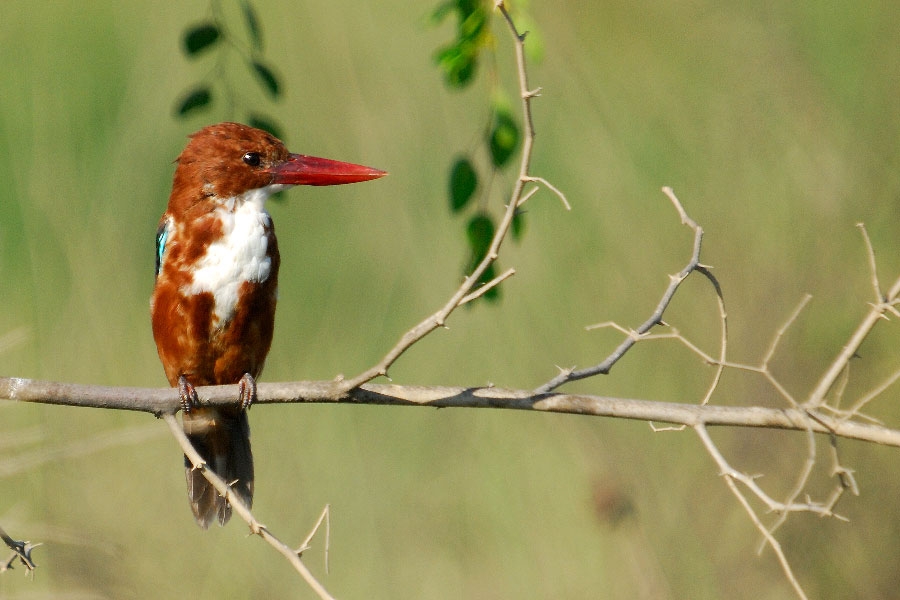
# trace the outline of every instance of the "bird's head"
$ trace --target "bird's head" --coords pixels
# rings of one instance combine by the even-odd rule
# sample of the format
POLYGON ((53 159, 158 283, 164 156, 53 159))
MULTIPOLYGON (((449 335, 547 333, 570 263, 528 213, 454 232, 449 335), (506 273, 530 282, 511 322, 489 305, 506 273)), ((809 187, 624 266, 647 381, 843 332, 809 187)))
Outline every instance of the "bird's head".
POLYGON ((232 202, 250 192, 257 192, 263 199, 272 193, 297 185, 334 185, 360 182, 379 178, 387 174, 383 171, 359 165, 304 155, 290 153, 281 141, 265 131, 236 123, 225 122, 203 128, 190 136, 190 142, 176 160, 177 164, 169 206, 169 211, 182 212, 205 200, 221 203, 232 202))

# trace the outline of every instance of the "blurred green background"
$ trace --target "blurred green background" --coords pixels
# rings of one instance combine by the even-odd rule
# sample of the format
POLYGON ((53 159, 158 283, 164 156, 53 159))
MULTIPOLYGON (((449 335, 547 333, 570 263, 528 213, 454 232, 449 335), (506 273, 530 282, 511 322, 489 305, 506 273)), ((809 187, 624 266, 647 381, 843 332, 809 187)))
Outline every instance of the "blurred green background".
MULTIPOLYGON (((703 256, 725 287, 732 360, 756 363, 774 333, 807 291, 814 300, 782 341, 772 371, 800 399, 840 348, 872 299, 864 247, 855 223, 866 222, 886 285, 900 272, 900 43, 900 6, 895 2, 532 2, 528 6, 544 56, 530 67, 531 84, 545 89, 534 105, 538 135, 533 170, 567 192, 571 213, 546 191, 529 200, 525 240, 505 248, 501 266, 517 268, 498 305, 473 306, 404 356, 391 372, 397 383, 535 387, 555 374, 557 365, 588 365, 603 358, 620 340, 612 331, 584 331, 584 325, 610 320, 634 327, 649 315, 668 280, 688 259, 691 236, 658 188, 669 184, 707 233, 703 256)), ((758 535, 692 433, 653 433, 645 423, 515 412, 328 406, 255 407, 251 413, 257 472, 256 512, 283 540, 301 541, 326 503, 332 506, 331 574, 324 575, 321 537, 304 557, 334 595, 349 598, 793 598, 771 551, 757 555, 758 535)), ((180 121, 172 116, 178 95, 208 72, 210 63, 186 61, 179 48, 183 30, 207 16, 206 2, 3 1, 0 14, 0 307, 0 374, 105 385, 164 386, 149 325, 155 227, 168 197, 174 160, 190 132, 228 115, 220 112, 180 121)), ((376 361, 406 329, 439 306, 457 286, 466 253, 462 219, 448 214, 445 176, 454 156, 479 146, 490 92, 484 80, 462 93, 445 88, 431 55, 452 36, 452 23, 428 27, 429 2, 257 2, 267 52, 284 83, 284 98, 273 105, 237 63, 231 76, 248 101, 280 119, 290 149, 385 168, 391 177, 361 186, 295 190, 269 207, 279 231, 282 266, 276 336, 263 380, 318 379, 356 373, 376 361)), ((12 535, 42 541, 34 582, 12 572, 0 577, 1 598, 313 597, 287 564, 237 522, 204 533, 194 525, 187 505, 180 454, 164 425, 143 414, 0 403, 0 522, 12 535)), ((840 501, 849 523, 795 515, 778 534, 803 586, 814 598, 896 598, 900 539, 898 451, 841 441, 841 460, 855 470, 863 495, 840 501)), ((679 402, 698 402, 713 371, 673 342, 638 346, 610 375, 568 389, 679 402)), ((776 498, 786 495, 807 454, 804 435, 719 429, 714 436, 736 467, 766 476, 760 481, 776 498)), ((666 319, 713 353, 718 330, 713 297, 699 279, 686 285, 666 319)), ((886 322, 864 346, 845 393, 853 399, 898 367, 896 324, 886 322)), ((762 378, 729 371, 715 403, 782 405, 762 378)), ((512 50, 501 21, 495 20, 498 67, 505 82, 513 83, 512 50)), ((825 439, 809 491, 822 497, 832 484, 825 439)), ((873 404, 872 413, 892 424, 900 417, 894 388, 873 404)), ((512 181, 512 170, 491 182, 495 207, 512 181)))

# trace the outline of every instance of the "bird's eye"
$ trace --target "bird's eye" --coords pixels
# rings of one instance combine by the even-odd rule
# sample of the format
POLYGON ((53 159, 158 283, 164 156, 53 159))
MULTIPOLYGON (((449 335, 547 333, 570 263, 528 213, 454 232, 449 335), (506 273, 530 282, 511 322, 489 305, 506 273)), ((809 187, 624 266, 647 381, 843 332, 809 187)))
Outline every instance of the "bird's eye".
POLYGON ((243 162, 250 166, 255 167, 259 166, 261 163, 261 158, 259 152, 246 152, 242 157, 243 162))

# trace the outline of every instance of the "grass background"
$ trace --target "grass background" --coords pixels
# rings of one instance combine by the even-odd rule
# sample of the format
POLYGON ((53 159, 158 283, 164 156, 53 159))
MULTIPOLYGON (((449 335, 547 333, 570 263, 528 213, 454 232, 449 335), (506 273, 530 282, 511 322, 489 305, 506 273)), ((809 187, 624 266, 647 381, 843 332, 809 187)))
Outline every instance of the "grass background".
MULTIPOLYGON (((633 326, 648 316, 667 280, 688 258, 691 238, 658 188, 670 184, 707 234, 703 260, 715 266, 728 302, 731 359, 756 363, 778 327, 807 291, 815 298, 784 340, 772 367, 787 388, 801 397, 840 348, 872 298, 864 249, 854 223, 866 222, 886 282, 899 272, 900 141, 900 8, 896 3, 738 2, 594 2, 530 3, 544 58, 530 68, 532 84, 545 90, 534 106, 538 140, 533 170, 565 190, 574 208, 569 214, 545 191, 530 201, 525 243, 507 247, 501 265, 517 267, 500 305, 468 309, 406 355, 391 373, 397 383, 536 386, 555 374, 555 365, 590 364, 607 355, 619 337, 582 326, 610 319, 633 326)), ((326 502, 333 510, 330 592, 344 598, 792 598, 771 552, 755 555, 758 536, 691 433, 652 434, 646 424, 550 415, 339 406, 258 407, 251 412, 259 517, 285 540, 301 540, 326 502), (634 511, 614 526, 596 497, 623 499, 634 511)), ((186 134, 226 114, 176 121, 171 110, 180 93, 208 71, 209 62, 190 63, 179 53, 181 32, 206 14, 207 3, 30 2, 5 0, 0 15, 0 308, 0 374, 108 385, 165 385, 149 327, 154 232, 186 134)), ((273 106, 236 64, 231 76, 250 102, 279 117, 290 149, 386 168, 392 175, 374 184, 293 191, 269 209, 278 227, 283 264, 276 335, 264 379, 274 381, 350 375, 375 362, 403 331, 442 303, 456 285, 465 256, 462 221, 446 209, 446 172, 454 155, 479 146, 489 90, 483 83, 461 94, 445 89, 430 57, 451 36, 451 25, 427 27, 428 3, 258 2, 269 58, 285 82, 285 97, 273 106)), ((204 533, 194 526, 186 503, 180 455, 162 425, 144 415, 0 403, 0 521, 11 534, 42 542, 34 582, 11 573, 0 577, 1 598, 312 597, 287 565, 237 523, 204 533)), ((855 471, 863 493, 838 505, 850 523, 796 515, 779 535, 805 589, 816 598, 895 598, 900 545, 896 450, 841 442, 842 457, 855 471)), ((671 343, 642 344, 607 377, 570 386, 573 390, 684 402, 697 401, 712 375, 695 357, 671 343)), ((773 495, 786 495, 806 454, 802 435, 768 432, 715 431, 715 438, 737 467, 762 474, 773 495)), ((859 395, 897 367, 897 326, 887 322, 862 348, 846 393, 859 395)), ((717 333, 713 298, 694 281, 679 295, 667 320, 712 351, 717 333)), ((780 400, 760 378, 728 372, 715 402, 778 405, 780 400)), ((498 20, 498 69, 512 82, 512 52, 498 20)), ((896 390, 889 390, 872 411, 889 422, 898 417, 896 390)), ((823 448, 812 491, 828 490, 827 455, 823 448)), ((493 181, 491 200, 498 203, 512 180, 508 172, 493 181)), ((307 562, 322 574, 321 540, 307 562)))

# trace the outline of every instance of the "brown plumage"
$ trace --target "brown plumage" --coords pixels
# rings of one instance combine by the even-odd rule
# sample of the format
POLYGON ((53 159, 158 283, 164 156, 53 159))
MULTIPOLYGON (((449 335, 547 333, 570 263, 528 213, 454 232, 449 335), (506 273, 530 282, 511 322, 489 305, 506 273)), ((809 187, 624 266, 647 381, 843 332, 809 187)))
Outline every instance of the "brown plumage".
MULTIPOLYGON (((367 167, 290 153, 278 139, 263 131, 235 123, 223 123, 198 130, 178 158, 170 200, 160 223, 157 238, 157 275, 151 303, 153 333, 169 384, 179 388, 182 397, 184 430, 209 467, 229 484, 232 490, 249 506, 253 499, 254 473, 246 409, 255 397, 255 380, 261 373, 272 340, 280 258, 272 222, 263 205, 270 194, 295 185, 330 185, 369 180, 384 176, 384 172, 367 167), (195 385, 240 384, 240 396, 234 407, 202 407, 196 404, 195 385)), ((197 523, 205 529, 215 520, 224 526, 231 514, 231 506, 185 458, 185 468, 191 507, 197 523)))

